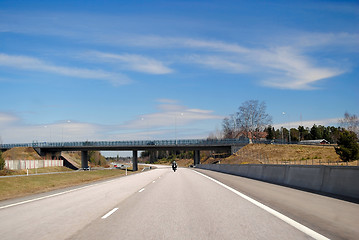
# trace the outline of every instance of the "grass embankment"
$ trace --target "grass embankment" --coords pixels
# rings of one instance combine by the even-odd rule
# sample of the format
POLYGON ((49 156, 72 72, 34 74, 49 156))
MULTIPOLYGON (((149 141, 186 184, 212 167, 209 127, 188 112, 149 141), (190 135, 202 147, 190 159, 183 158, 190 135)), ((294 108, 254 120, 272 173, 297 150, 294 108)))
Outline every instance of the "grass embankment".
POLYGON ((29 147, 15 147, 4 152, 3 154, 3 158, 7 160, 35 160, 42 159, 39 155, 33 148, 29 147))
MULTIPOLYGON (((220 159, 221 163, 226 164, 297 164, 306 165, 330 164, 347 165, 346 163, 342 162, 338 155, 337 155, 333 146, 327 146, 323 145, 319 146, 297 145, 252 144, 248 144, 236 153, 225 159, 220 159)), ((207 159, 208 163, 218 161, 219 159, 207 159)), ((357 161, 348 163, 348 165, 357 165, 357 161)))
MULTIPOLYGON (((341 160, 335 151, 334 146, 322 145, 318 146, 298 145, 286 145, 264 144, 248 144, 236 153, 226 158, 214 158, 210 156, 206 156, 202 155, 201 164, 208 164, 217 163, 220 161, 221 164, 286 164, 315 165, 323 164, 330 165, 341 165, 358 166, 358 161, 355 161, 347 163, 341 161, 341 160)), ((186 160, 176 159, 178 166, 188 166, 193 164, 193 159, 184 159, 186 160)), ((163 161, 159 161, 160 164, 170 164, 170 162, 163 161)))
MULTIPOLYGON (((18 177, 0 178, 0 200, 3 200, 13 198, 20 197, 33 194, 40 193, 63 188, 97 181, 105 179, 113 178, 123 176, 125 175, 125 170, 114 169, 112 170, 105 170, 91 171, 79 172, 75 171, 67 173, 62 173, 47 175, 34 175, 30 176, 18 177)), ((135 172, 128 171, 128 174, 132 174, 135 172)), ((141 171, 141 166, 139 166, 139 167, 141 171)))

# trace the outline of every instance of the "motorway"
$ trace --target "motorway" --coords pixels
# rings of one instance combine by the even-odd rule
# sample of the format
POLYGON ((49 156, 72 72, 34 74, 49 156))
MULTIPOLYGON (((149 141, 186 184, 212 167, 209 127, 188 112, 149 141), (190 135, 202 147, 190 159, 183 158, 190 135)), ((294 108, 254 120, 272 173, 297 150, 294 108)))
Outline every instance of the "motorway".
POLYGON ((84 186, 18 199, 9 200, 0 202, 0 225, 1 239, 140 239, 314 239, 359 239, 359 205, 354 203, 249 179, 210 171, 180 168, 174 173, 169 167, 161 167, 154 170, 84 186))

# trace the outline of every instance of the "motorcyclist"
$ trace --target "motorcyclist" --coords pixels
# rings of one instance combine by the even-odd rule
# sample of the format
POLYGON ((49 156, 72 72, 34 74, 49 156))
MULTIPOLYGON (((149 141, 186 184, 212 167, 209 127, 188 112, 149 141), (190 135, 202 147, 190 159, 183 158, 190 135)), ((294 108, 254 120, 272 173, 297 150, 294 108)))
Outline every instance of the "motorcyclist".
POLYGON ((172 162, 172 167, 173 171, 176 171, 177 168, 177 164, 175 160, 172 162))

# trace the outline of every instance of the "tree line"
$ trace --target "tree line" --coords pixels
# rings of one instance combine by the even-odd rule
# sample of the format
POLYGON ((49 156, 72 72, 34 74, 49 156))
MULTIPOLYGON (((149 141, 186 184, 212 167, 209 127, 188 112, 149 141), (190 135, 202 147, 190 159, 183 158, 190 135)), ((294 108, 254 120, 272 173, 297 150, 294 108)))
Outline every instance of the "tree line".
MULTIPOLYGON (((324 139, 331 143, 338 144, 335 148, 337 153, 343 161, 347 161, 359 159, 359 146, 358 142, 359 130, 359 119, 357 115, 345 112, 344 118, 339 120, 339 127, 318 125, 314 124, 311 128, 302 126, 298 126, 298 128, 292 128, 288 129, 283 127, 276 129, 271 126, 272 122, 272 117, 266 113, 266 104, 257 100, 250 100, 245 102, 238 108, 238 112, 234 113, 223 119, 222 126, 222 130, 220 138, 228 139, 247 138, 252 142, 255 140, 264 139, 284 143, 299 142, 303 140, 313 140, 324 139)), ((212 136, 209 138, 218 138, 218 136, 212 136)))
POLYGON ((286 143, 291 142, 299 142, 303 140, 313 140, 324 139, 331 143, 337 143, 341 132, 344 129, 340 127, 329 126, 325 127, 326 126, 318 125, 314 124, 311 128, 302 126, 298 126, 298 128, 290 128, 290 130, 286 128, 275 129, 274 127, 270 126, 266 127, 264 131, 265 131, 267 140, 279 140, 286 143))
POLYGON ((227 139, 244 138, 248 138, 252 140, 264 139, 271 140, 279 140, 285 142, 298 142, 304 140, 311 140, 324 139, 331 143, 337 143, 340 136, 340 132, 347 130, 355 133, 358 137, 359 133, 359 118, 354 114, 345 113, 344 118, 339 121, 339 127, 318 125, 314 124, 311 128, 302 126, 288 129, 283 127, 276 129, 271 126, 272 122, 272 118, 266 111, 266 106, 265 102, 260 102, 257 100, 250 100, 245 102, 239 107, 237 112, 228 116, 223 119, 222 126, 221 138, 227 139))

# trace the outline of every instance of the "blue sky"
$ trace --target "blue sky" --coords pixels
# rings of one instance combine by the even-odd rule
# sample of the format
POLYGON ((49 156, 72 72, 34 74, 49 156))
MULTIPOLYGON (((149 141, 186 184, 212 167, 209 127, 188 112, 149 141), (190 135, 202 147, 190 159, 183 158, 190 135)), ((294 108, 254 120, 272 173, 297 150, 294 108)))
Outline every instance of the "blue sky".
POLYGON ((223 118, 237 111, 238 107, 245 101, 254 99, 264 101, 276 127, 320 124, 325 125, 336 125, 346 112, 359 115, 359 77, 359 5, 357 1, 116 1, 34 1, 0 0, 0 136, 3 143, 42 141, 64 141, 205 138, 212 132, 220 131, 223 118))

